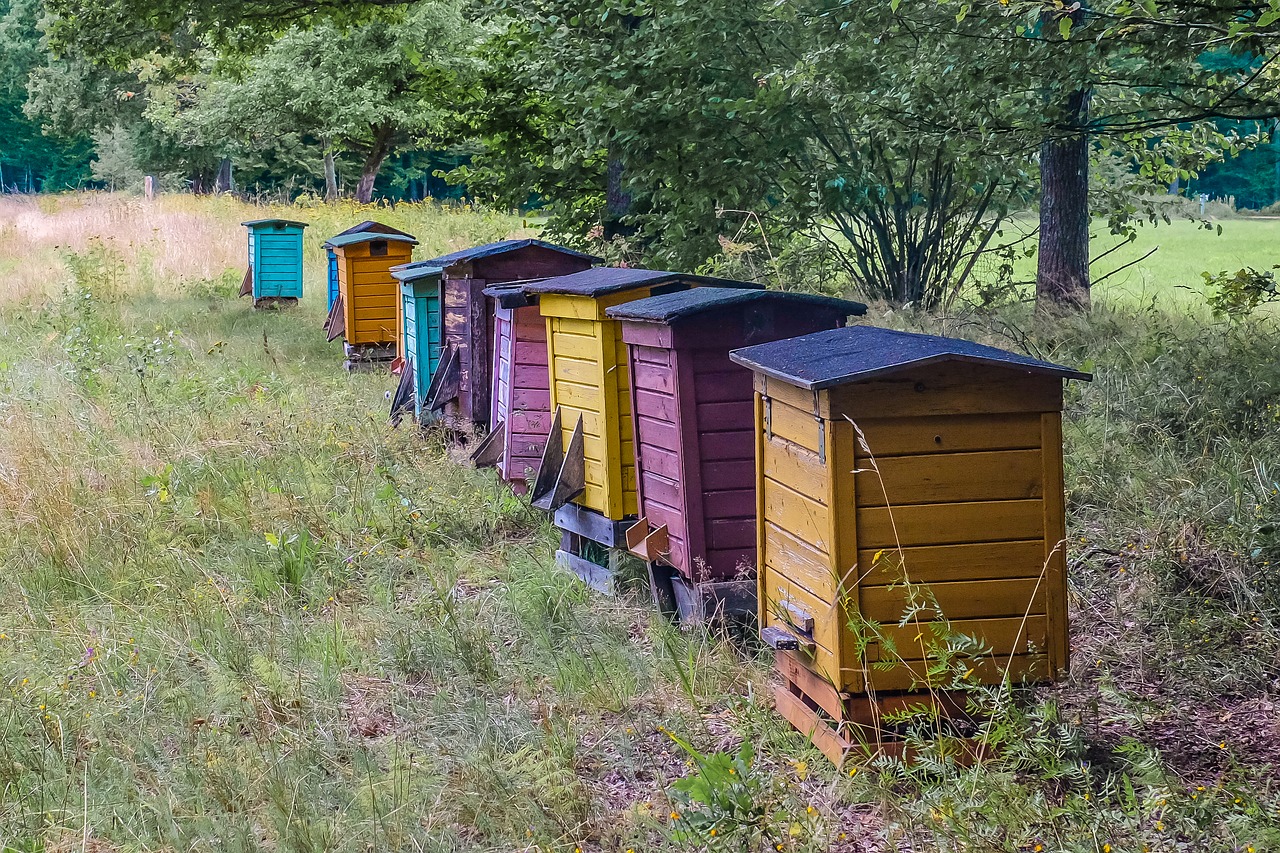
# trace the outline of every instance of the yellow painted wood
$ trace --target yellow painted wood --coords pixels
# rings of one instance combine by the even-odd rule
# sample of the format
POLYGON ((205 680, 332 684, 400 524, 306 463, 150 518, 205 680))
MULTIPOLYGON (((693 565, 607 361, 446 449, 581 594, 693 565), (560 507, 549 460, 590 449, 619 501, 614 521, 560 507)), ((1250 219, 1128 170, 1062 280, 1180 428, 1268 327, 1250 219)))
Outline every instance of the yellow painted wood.
MULTIPOLYGON (((768 565, 772 571, 783 572, 792 580, 827 600, 832 600, 838 585, 838 578, 831 569, 828 555, 818 550, 810 544, 802 541, 767 518, 760 526, 760 534, 764 541, 765 554, 761 559, 760 565, 768 565)), ((757 491, 758 500, 762 498, 763 491, 757 491)))
POLYGON ((905 614, 918 607, 938 618, 954 620, 1005 617, 1021 617, 1028 614, 1043 616, 1046 612, 1046 590, 1039 578, 1014 578, 1008 579, 927 584, 918 587, 896 586, 860 587, 858 599, 864 617, 873 622, 893 623, 901 620, 905 614))
MULTIPOLYGON (((1020 449, 1035 449, 1041 446, 1040 413, 1017 413, 888 418, 868 417, 857 420, 857 425, 863 432, 870 454, 878 458, 901 455, 1020 449)), ((862 458, 868 454, 859 446, 857 455, 862 458)))
POLYGON ((812 617, 814 621, 813 639, 817 646, 811 658, 811 666, 826 678, 839 684, 841 661, 838 651, 843 631, 842 608, 839 602, 834 603, 821 599, 778 572, 766 572, 761 585, 763 591, 759 606, 762 622, 765 627, 773 625, 795 632, 795 627, 788 618, 789 610, 783 605, 788 604, 812 617))
POLYGON ((1039 448, 1032 450, 977 452, 890 457, 874 460, 864 459, 855 477, 861 507, 909 504, 946 503, 1036 498, 1042 497, 1045 471, 1039 448))
POLYGON ((812 543, 815 548, 829 555, 832 551, 833 540, 830 514, 826 506, 794 488, 766 477, 763 482, 763 494, 766 518, 772 520, 777 526, 803 541, 812 543))
POLYGON ((961 363, 946 363, 890 374, 881 378, 832 388, 821 395, 827 398, 832 412, 858 421, 867 418, 1019 413, 1036 413, 1062 410, 1062 382, 1059 378, 1029 375, 1016 370, 961 363))
MULTIPOLYGON (((1035 615, 1028 617, 1012 617, 928 622, 923 620, 905 625, 887 624, 877 627, 876 635, 891 643, 898 657, 904 660, 921 660, 938 657, 939 651, 945 648, 950 639, 961 636, 978 639, 988 648, 993 656, 1005 657, 1037 651, 1043 655, 1046 650, 1048 631, 1046 615, 1035 615)), ((881 661, 888 659, 888 644, 881 642, 878 654, 881 661)))
MULTIPOLYGON (((1049 676, 1047 655, 1033 654, 1008 657, 985 657, 970 664, 968 680, 972 683, 998 684, 1007 676, 1014 683, 1045 681, 1049 676)), ((906 661, 886 670, 868 666, 871 685, 876 691, 906 690, 921 690, 929 686, 928 663, 920 661, 906 661)), ((954 677, 949 672, 934 681, 933 687, 946 687, 954 677)))
POLYGON ((1069 633, 1068 626, 1065 509, 1061 415, 1057 412, 1049 412, 1042 415, 1043 440, 1045 557, 1044 565, 1045 583, 1048 595, 1048 608, 1051 642, 1048 650, 1053 673, 1063 677, 1069 669, 1069 633))
POLYGON ((334 251, 337 258, 339 290, 343 300, 347 343, 355 345, 392 343, 399 345, 401 323, 397 281, 390 274, 390 268, 395 265, 410 262, 413 248, 407 243, 389 242, 386 256, 369 257, 367 244, 358 244, 348 247, 338 247, 334 251))
POLYGON ((766 624, 762 604, 766 599, 764 583, 767 576, 766 561, 765 516, 763 504, 763 488, 762 479, 766 465, 766 458, 763 416, 764 406, 762 397, 758 393, 753 396, 753 421, 755 426, 754 443, 755 466, 754 473, 756 512, 757 523, 756 528, 757 606, 758 625, 766 624))
MULTIPOLYGON (((889 509, 881 506, 856 510, 856 529, 863 547, 871 549, 969 543, 989 541, 1010 541, 1042 538, 1044 525, 1043 509, 1040 499, 900 506, 889 509)), ((839 512, 852 529, 854 513, 852 506, 841 506, 839 512)))
POLYGON ((903 548, 859 549, 859 574, 862 584, 872 586, 904 582, 923 583, 1024 577, 1037 571, 1044 554, 1044 540, 1037 538, 1023 541, 993 542, 903 548))
MULTIPOLYGON (((790 442, 775 434, 771 440, 761 468, 763 475, 782 483, 793 484, 797 489, 809 484, 823 483, 827 477, 827 469, 819 461, 818 454, 795 443, 790 442)), ((825 503, 826 497, 825 489, 814 489, 810 497, 817 501, 825 503)), ((758 437, 763 440, 763 432, 758 437)))
POLYGON ((817 455, 819 448, 819 424, 811 409, 799 409, 788 403, 777 398, 770 398, 770 412, 771 434, 774 438, 782 438, 817 455))

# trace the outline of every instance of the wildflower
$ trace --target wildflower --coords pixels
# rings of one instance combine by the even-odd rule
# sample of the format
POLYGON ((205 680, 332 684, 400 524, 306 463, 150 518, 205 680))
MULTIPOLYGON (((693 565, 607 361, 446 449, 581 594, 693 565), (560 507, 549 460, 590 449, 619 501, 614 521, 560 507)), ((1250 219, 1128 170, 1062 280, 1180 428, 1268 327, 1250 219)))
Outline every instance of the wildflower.
POLYGON ((717 829, 713 827, 709 830, 709 835, 713 837, 717 835, 717 829))
POLYGON ((1157 821, 1156 826, 1156 830, 1162 832, 1164 829, 1164 825, 1162 821, 1157 821))
POLYGON ((1105 842, 1102 848, 1103 853, 1111 853, 1111 845, 1105 842))
POLYGON ((853 776, 858 772, 858 768, 855 766, 849 770, 849 774, 848 775, 852 777, 853 776))
POLYGON ((815 810, 813 806, 811 805, 810 805, 806 807, 806 813, 810 815, 814 814, 815 810))
POLYGON ((670 813, 670 819, 674 821, 678 821, 682 816, 677 812, 674 811, 670 813))

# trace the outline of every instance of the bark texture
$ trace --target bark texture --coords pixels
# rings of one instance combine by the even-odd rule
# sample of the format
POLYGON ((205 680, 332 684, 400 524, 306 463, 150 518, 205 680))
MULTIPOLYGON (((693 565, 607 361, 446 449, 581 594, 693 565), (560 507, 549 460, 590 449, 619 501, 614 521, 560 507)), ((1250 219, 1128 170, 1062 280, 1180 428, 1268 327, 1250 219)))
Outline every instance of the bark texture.
POLYGON ((1037 307, 1043 310, 1086 310, 1090 303, 1089 230, 1089 137, 1083 129, 1087 120, 1088 92, 1078 91, 1071 94, 1067 111, 1073 127, 1081 130, 1048 137, 1042 144, 1040 154, 1041 190, 1039 251, 1037 277, 1037 307))

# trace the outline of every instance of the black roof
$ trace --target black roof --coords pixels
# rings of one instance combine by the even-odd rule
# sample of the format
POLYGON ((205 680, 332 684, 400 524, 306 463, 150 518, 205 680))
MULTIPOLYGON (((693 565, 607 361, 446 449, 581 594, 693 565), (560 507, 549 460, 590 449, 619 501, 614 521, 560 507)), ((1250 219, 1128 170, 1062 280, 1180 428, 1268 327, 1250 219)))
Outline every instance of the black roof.
POLYGON ((332 237, 322 245, 326 248, 339 248, 364 243, 380 241, 398 242, 413 245, 417 244, 416 238, 402 233, 383 233, 366 231, 352 233, 348 232, 332 237))
POLYGON ((403 231, 382 223, 370 220, 366 220, 333 236, 340 237, 353 234, 366 233, 392 234, 408 237, 414 236, 403 231))
POLYGON ((734 350, 729 354, 732 360, 756 371, 808 390, 819 390, 895 372, 904 368, 949 361, 969 362, 1022 370, 1026 372, 1091 381, 1090 374, 996 348, 953 338, 897 331, 868 326, 856 326, 823 331, 798 337, 734 350))
POLYGON ((457 263, 475 260, 516 250, 531 246, 536 246, 596 263, 603 259, 594 256, 536 239, 508 239, 478 246, 437 257, 429 261, 444 268, 457 263))
POLYGON ((528 283, 525 287, 527 292, 572 295, 596 297, 644 286, 655 286, 667 283, 686 283, 704 286, 762 289, 763 285, 747 282, 676 272, 629 268, 598 267, 576 273, 548 278, 528 283))
POLYGON ((722 309, 753 302, 766 302, 827 308, 841 311, 845 316, 866 314, 867 306, 861 303, 806 293, 739 288, 700 287, 646 298, 606 309, 606 314, 615 319, 670 323, 705 312, 722 309))
POLYGON ((483 290, 484 294, 495 299, 502 308, 518 308, 537 304, 538 299, 536 294, 530 293, 526 288, 530 283, 544 280, 540 278, 509 282, 505 282, 488 287, 483 290))
POLYGON ((274 218, 264 218, 242 222, 241 224, 252 228, 258 226, 296 226, 305 228, 308 224, 300 221, 274 218))

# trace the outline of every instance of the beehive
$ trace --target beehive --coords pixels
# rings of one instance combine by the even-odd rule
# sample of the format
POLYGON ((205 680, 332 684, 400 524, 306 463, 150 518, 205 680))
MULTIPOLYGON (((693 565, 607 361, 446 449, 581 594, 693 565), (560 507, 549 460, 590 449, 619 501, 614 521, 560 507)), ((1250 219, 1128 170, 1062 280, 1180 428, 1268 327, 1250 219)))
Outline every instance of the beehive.
MULTIPOLYGON (((327 260, 327 309, 331 311, 339 292, 338 260, 336 250, 327 243, 325 245, 327 260)), ((401 235, 406 237, 411 236, 404 232, 382 223, 367 220, 341 232, 334 237, 344 237, 352 234, 369 233, 401 235)))
POLYGON ((650 563, 654 590, 674 597, 663 602, 675 605, 683 617, 701 618, 712 608, 735 612, 746 607, 755 612, 755 454, 753 385, 752 372, 728 360, 732 349, 843 326, 847 316, 864 314, 867 307, 858 303, 806 294, 731 288, 699 288, 647 298, 608 308, 605 315, 621 322, 621 335, 627 347, 640 522, 627 532, 631 550, 650 563))
MULTIPOLYGON (((599 268, 526 284, 525 289, 539 296, 539 308, 546 321, 553 421, 548 453, 561 449, 565 476, 548 468, 549 457, 545 453, 534 495, 534 504, 555 511, 555 522, 563 530, 610 548, 625 547, 625 520, 636 516, 638 504, 626 344, 622 340, 620 322, 607 316, 608 308, 636 300, 698 286, 756 287, 748 283, 665 271, 610 268, 599 268), (554 432, 558 408, 560 432, 554 432)), ((572 564, 573 550, 563 548, 558 558, 572 564)), ((589 568, 580 564, 575 569, 580 575, 589 568)))
POLYGON ((425 423, 431 419, 425 407, 426 396, 438 366, 441 349, 441 320, 439 302, 442 269, 425 261, 392 267, 391 274, 399 283, 401 327, 399 354, 403 361, 401 383, 392 404, 392 418, 397 419, 399 412, 411 410, 419 423, 425 423))
MULTIPOLYGON (((857 326, 735 350, 730 358, 755 372, 756 404, 759 620, 765 638, 843 695, 908 691, 930 686, 929 661, 936 661, 935 638, 961 635, 976 638, 990 651, 966 661, 968 679, 984 683, 1051 680, 1065 672, 1068 664, 1061 417, 1064 378, 1090 379, 1079 371, 965 341, 857 326)), ((796 710, 795 702, 780 699, 779 708, 796 710)))
POLYGON ((349 362, 368 360, 392 360, 396 355, 399 332, 399 284, 391 274, 391 267, 409 262, 416 240, 410 236, 363 232, 334 237, 325 243, 325 248, 333 250, 337 260, 339 291, 325 325, 330 340, 344 338, 349 362))
POLYGON ((523 239, 499 241, 438 257, 427 262, 442 269, 441 299, 442 331, 441 377, 429 403, 430 409, 443 412, 447 423, 457 425, 470 424, 486 430, 492 413, 494 314, 492 300, 483 293, 486 287, 500 283, 566 274, 589 268, 598 258, 538 240, 523 239))
POLYGON ((248 230, 248 266, 239 295, 252 295, 255 307, 268 303, 295 303, 302 296, 303 282, 302 236, 306 223, 280 219, 261 219, 242 223, 248 230))
POLYGON ((494 465, 502 478, 513 486, 518 493, 524 493, 537 471, 544 451, 551 422, 546 325, 537 306, 537 297, 526 293, 521 283, 486 288, 484 292, 494 303, 493 383, 490 437, 477 450, 473 458, 477 465, 494 465))

